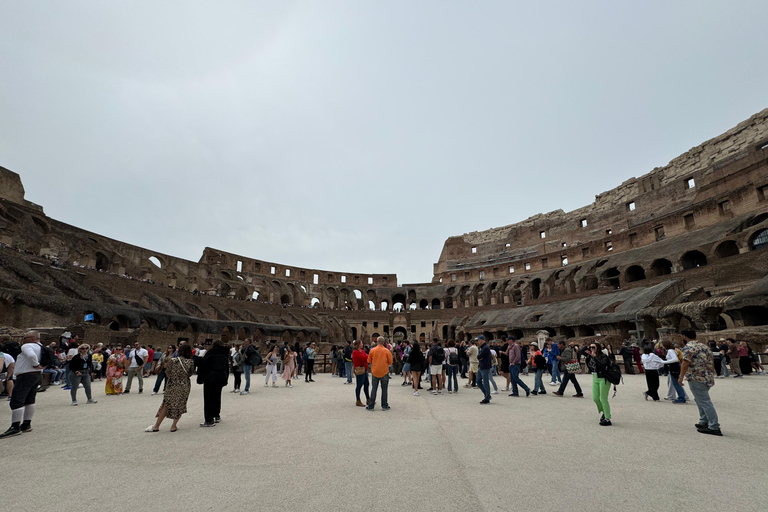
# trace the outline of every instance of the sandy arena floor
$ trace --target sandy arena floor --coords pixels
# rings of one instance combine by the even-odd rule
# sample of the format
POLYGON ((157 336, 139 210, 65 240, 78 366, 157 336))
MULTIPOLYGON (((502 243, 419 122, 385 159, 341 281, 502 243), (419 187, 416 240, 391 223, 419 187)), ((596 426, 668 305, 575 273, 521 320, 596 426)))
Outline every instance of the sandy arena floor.
MULTIPOLYGON (((263 388, 263 376, 254 375, 250 396, 241 396, 223 392, 222 422, 213 428, 202 429, 202 387, 193 383, 188 414, 181 419, 178 433, 169 433, 169 420, 156 435, 142 432, 153 420, 163 395, 150 396, 153 378, 140 396, 135 382, 130 395, 106 397, 103 383, 94 383, 96 405, 86 405, 83 390, 79 391, 80 406, 70 407, 69 392, 54 387, 39 395, 32 433, 2 440, 2 510, 188 510, 283 510, 287 511, 418 510, 630 510, 764 510, 768 504, 768 471, 764 462, 768 432, 768 376, 717 380, 711 394, 719 415, 724 438, 696 433, 697 411, 695 404, 643 401, 644 376, 628 375, 611 402, 614 427, 598 427, 599 415, 591 398, 591 375, 579 375, 586 397, 577 400, 570 385, 563 399, 551 394, 556 388, 547 385, 547 396, 514 399, 501 391, 488 407, 479 404, 481 392, 461 387, 459 395, 416 396, 395 377, 390 388, 390 411, 368 411, 354 405, 354 388, 329 375, 318 375, 314 384, 296 380, 293 388, 263 388)), ((0 420, 3 431, 11 420, 6 401, 0 420)), ((532 386, 532 375, 523 380, 532 386)))

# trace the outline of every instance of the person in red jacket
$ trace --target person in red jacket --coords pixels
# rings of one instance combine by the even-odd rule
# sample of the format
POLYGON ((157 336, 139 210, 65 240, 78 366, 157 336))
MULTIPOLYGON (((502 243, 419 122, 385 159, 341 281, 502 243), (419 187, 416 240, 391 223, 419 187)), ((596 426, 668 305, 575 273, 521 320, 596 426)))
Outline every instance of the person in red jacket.
POLYGON ((353 344, 352 360, 356 379, 356 387, 355 391, 356 401, 356 406, 364 407, 370 402, 368 372, 368 354, 363 350, 361 341, 357 340, 353 344), (366 397, 366 402, 365 404, 361 401, 360 396, 361 387, 363 389, 366 397))

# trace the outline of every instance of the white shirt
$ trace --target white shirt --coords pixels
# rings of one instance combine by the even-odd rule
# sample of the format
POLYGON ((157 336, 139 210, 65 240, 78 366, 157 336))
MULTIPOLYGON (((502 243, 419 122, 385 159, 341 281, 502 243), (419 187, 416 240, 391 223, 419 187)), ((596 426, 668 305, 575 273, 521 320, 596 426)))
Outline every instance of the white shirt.
POLYGON ((670 364, 678 362, 678 360, 676 352, 674 349, 669 349, 666 355, 666 359, 665 364, 670 364))
POLYGON ((135 349, 130 352, 130 364, 129 368, 137 368, 138 365, 134 356, 138 354, 139 357, 143 359, 145 365, 147 363, 148 355, 148 351, 142 348, 138 348, 140 349, 135 349))
MULTIPOLYGON (((0 352, 0 353, 5 360, 5 372, 7 372, 11 364, 15 363, 15 359, 9 354, 0 352)), ((0 367, 0 370, 4 369, 0 367)))
POLYGON ((41 346, 36 343, 24 343, 21 348, 21 352, 16 362, 15 375, 20 375, 26 373, 42 373, 42 368, 33 368, 39 365, 39 361, 41 357, 41 346))
POLYGON ((661 359, 658 355, 652 353, 650 354, 642 354, 641 358, 643 366, 646 370, 657 370, 661 368, 665 365, 665 361, 661 359))

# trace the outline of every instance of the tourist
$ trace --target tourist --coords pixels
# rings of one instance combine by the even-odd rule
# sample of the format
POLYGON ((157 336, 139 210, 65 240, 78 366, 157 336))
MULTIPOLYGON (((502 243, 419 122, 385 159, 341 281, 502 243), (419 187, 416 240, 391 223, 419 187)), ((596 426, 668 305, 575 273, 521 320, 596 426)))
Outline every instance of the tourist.
POLYGON ((723 357, 720 351, 716 341, 713 340, 709 342, 709 348, 713 355, 714 366, 716 375, 715 379, 716 378, 721 378, 722 372, 723 361, 723 357))
POLYGON ((470 345, 467 349, 466 353, 469 361, 468 382, 464 387, 469 388, 476 387, 476 375, 478 370, 479 362, 477 357, 479 352, 478 348, 476 344, 477 343, 476 338, 471 340, 470 341, 470 345))
POLYGON ((477 385, 484 394, 484 398, 479 402, 482 404, 489 404, 491 399, 490 388, 490 382, 489 384, 491 370, 492 360, 491 352, 484 335, 480 335, 475 339, 480 345, 477 356, 478 361, 477 380, 477 385))
MULTIPOLYGON (((14 384, 13 377, 15 366, 15 359, 10 353, 5 353, 0 350, 0 382, 2 382, 4 386, 4 393, 10 398, 12 394, 14 384)), ((52 379, 52 384, 56 386, 56 381, 52 379)), ((55 373, 55 369, 51 371, 55 373)), ((3 346, 0 343, 0 348, 3 346)))
POLYGON ((333 377, 336 377, 336 370, 337 366, 336 355, 337 349, 336 345, 332 345, 330 349, 329 356, 329 358, 331 362, 331 370, 330 372, 333 377))
POLYGON ((633 353, 633 358, 635 363, 638 368, 639 373, 644 373, 644 369, 642 363, 640 349, 636 343, 632 343, 631 346, 633 353))
POLYGON ((158 432, 162 421, 167 417, 173 420, 170 431, 177 432, 177 424, 182 415, 187 412, 187 403, 190 392, 190 378, 194 371, 194 365, 191 347, 187 344, 179 346, 178 357, 167 359, 164 364, 164 370, 167 379, 167 383, 162 403, 156 415, 156 423, 148 428, 144 432, 158 432))
POLYGON ((742 375, 751 375, 752 371, 752 363, 751 359, 749 355, 749 350, 746 342, 743 341, 738 343, 737 349, 739 357, 739 368, 742 375))
POLYGON ((412 349, 410 340, 406 340, 403 348, 402 355, 403 364, 402 368, 402 372, 404 380, 401 386, 407 386, 411 384, 411 367, 408 361, 412 349))
MULTIPOLYGON (((171 344, 161 356, 155 367, 155 371, 157 375, 155 384, 153 390, 152 395, 155 395, 159 393, 160 384, 165 382, 167 378, 166 369, 167 365, 173 357, 174 352, 176 351, 176 347, 171 344)), ((165 391, 167 385, 164 385, 163 391, 165 391)))
POLYGON ((578 353, 578 357, 586 356, 585 362, 587 367, 591 370, 592 376, 592 391, 593 399, 601 416, 599 421, 599 425, 604 426, 611 426, 611 412, 608 397, 611 385, 605 377, 606 372, 610 366, 610 359, 603 351, 603 345, 597 342, 593 342, 578 353))
POLYGON ((126 385, 123 394, 129 394, 134 375, 138 378, 139 388, 138 394, 143 393, 143 366, 148 357, 148 352, 142 348, 138 341, 134 343, 134 348, 130 353, 128 357, 129 364, 128 368, 126 385))
POLYGON ((432 394, 435 395, 442 394, 444 382, 442 375, 442 367, 445 357, 445 352, 438 338, 433 338, 433 344, 428 353, 427 358, 430 369, 431 376, 432 394))
POLYGON ((356 406, 364 407, 370 403, 369 385, 368 378, 368 355, 362 348, 362 344, 360 340, 355 340, 353 344, 353 365, 356 378, 356 387, 355 392, 356 402, 356 406), (366 403, 363 403, 360 398, 360 392, 362 388, 366 397, 366 403))
POLYGON ((314 364, 317 351, 314 342, 311 342, 308 346, 305 352, 306 356, 305 381, 308 382, 315 382, 312 378, 314 371, 314 364))
POLYGON ((721 360, 721 371, 720 378, 726 378, 730 376, 729 367, 730 359, 728 354, 729 352, 729 348, 727 340, 724 338, 720 338, 718 345, 722 359, 721 360))
MULTIPOLYGON (((685 404, 687 398, 684 390, 682 386, 679 382, 680 367, 680 360, 672 342, 669 340, 663 340, 662 345, 666 351, 665 360, 666 368, 669 372, 668 379, 677 395, 677 398, 672 402, 678 404, 685 404)), ((671 390, 667 398, 673 395, 671 390)))
POLYGON ((532 354, 530 360, 530 365, 535 371, 534 389, 530 393, 534 395, 542 394, 546 394, 546 391, 544 387, 542 377, 546 368, 546 359, 538 348, 538 344, 535 342, 531 342, 531 348, 532 354))
POLYGON ((309 348, 308 342, 306 346, 303 350, 298 340, 294 346, 294 350, 297 354, 297 370, 295 376, 302 376, 302 369, 305 368, 307 359, 306 348, 309 348))
POLYGON ((447 347, 445 350, 446 354, 447 352, 446 359, 447 389, 449 394, 458 393, 458 381, 457 377, 459 372, 459 367, 461 363, 458 350, 455 346, 455 341, 451 338, 447 343, 447 347))
POLYGON ((651 346, 644 346, 641 362, 644 369, 647 387, 647 391, 643 392, 643 396, 647 401, 649 396, 656 402, 660 401, 658 390, 660 382, 659 377, 659 370, 665 366, 665 361, 655 354, 651 346))
POLYGON ((528 361, 529 345, 521 345, 521 370, 523 374, 527 376, 529 372, 528 367, 528 361))
POLYGON ((740 360, 739 347, 737 343, 731 338, 727 338, 726 340, 728 344, 728 354, 730 362, 730 369, 732 374, 734 378, 744 378, 740 368, 740 360))
POLYGON ((625 340, 619 352, 619 355, 622 356, 625 368, 625 372, 628 376, 635 373, 632 364, 634 357, 633 349, 632 349, 630 340, 625 340))
MULTIPOLYGON (((343 348, 339 347, 336 351, 336 366, 339 378, 343 378, 346 376, 343 352, 343 348)), ((347 384, 347 381, 345 379, 344 384, 347 384)))
POLYGON ((204 423, 200 423, 200 427, 210 427, 221 421, 221 389, 227 385, 229 372, 228 351, 221 340, 215 340, 210 348, 200 361, 198 368, 197 384, 203 384, 204 408, 204 423))
POLYGON ((469 366, 469 359, 467 353, 467 345, 465 341, 461 341, 458 347, 459 354, 461 362, 460 372, 462 379, 467 379, 467 373, 469 366))
POLYGON ((92 378, 93 380, 97 379, 101 382, 101 377, 104 358, 102 351, 102 343, 96 346, 91 355, 92 361, 92 378))
POLYGON ((74 356, 77 355, 79 343, 78 344, 79 339, 78 336, 74 336, 74 338, 70 339, 68 345, 66 352, 65 380, 65 385, 61 388, 64 390, 71 390, 69 376, 70 378, 69 363, 74 356))
POLYGON ((78 347, 78 354, 73 357, 70 361, 69 368, 70 373, 71 395, 71 406, 77 406, 77 391, 81 383, 82 383, 87 399, 87 404, 94 404, 98 402, 92 399, 91 390, 92 355, 89 354, 90 345, 83 344, 78 347))
POLYGON ((419 396, 418 390, 420 387, 420 375, 424 368, 426 362, 418 341, 414 341, 408 360, 408 363, 410 367, 411 380, 414 389, 413 396, 419 396))
POLYGON ((508 354, 509 344, 507 336, 503 335, 500 340, 503 341, 503 345, 499 348, 498 353, 499 365, 498 369, 500 374, 505 378, 505 387, 501 390, 505 392, 510 390, 510 385, 509 362, 508 354))
POLYGON ((284 368, 283 372, 282 377, 285 382, 286 387, 292 388, 292 380, 293 376, 296 366, 296 359, 297 355, 295 351, 291 348, 287 346, 283 360, 284 364, 284 368))
POLYGON ((241 346, 237 345, 233 347, 234 351, 231 356, 231 371, 234 379, 234 383, 233 390, 230 391, 230 393, 240 393, 241 383, 241 379, 243 364, 243 355, 240 347, 241 346))
POLYGON ((549 348, 549 354, 547 357, 547 363, 552 366, 552 370, 551 375, 552 379, 549 383, 550 386, 557 386, 558 384, 562 384, 563 380, 560 376, 560 343, 549 342, 551 346, 549 348))
POLYGON ((371 349, 367 360, 370 365, 372 380, 372 388, 369 402, 366 408, 371 411, 375 408, 377 393, 380 384, 382 393, 381 400, 381 406, 382 410, 386 411, 390 409, 388 402, 388 393, 389 367, 392 363, 392 353, 384 346, 385 340, 383 336, 379 336, 376 341, 377 345, 371 349))
POLYGON ((685 377, 686 377, 698 408, 699 420, 695 426, 700 433, 718 436, 722 436, 717 414, 709 395, 709 390, 714 384, 714 366, 712 354, 707 347, 696 340, 696 333, 691 329, 685 329, 680 333, 685 343, 683 350, 683 359, 678 382, 682 384, 685 377))
POLYGON ((564 397, 564 392, 569 382, 573 383, 576 393, 573 397, 582 398, 583 394, 575 374, 568 371, 567 366, 569 363, 574 362, 578 363, 578 356, 574 349, 575 343, 571 342, 567 348, 563 340, 562 341, 558 343, 561 353, 558 357, 559 363, 559 368, 563 375, 562 382, 557 392, 552 393, 556 396, 564 397))
POLYGON ((148 345, 146 348, 144 347, 148 354, 144 364, 143 373, 143 378, 149 378, 150 374, 152 370, 154 353, 155 352, 152 345, 148 345))
POLYGON ((41 381, 42 369, 41 361, 43 348, 39 341, 40 337, 39 333, 30 331, 24 335, 21 348, 21 352, 18 356, 15 364, 16 380, 10 400, 11 418, 11 425, 4 433, 0 434, 0 438, 15 436, 32 430, 31 421, 35 411, 36 394, 41 381))
POLYGON ((127 365, 127 360, 124 354, 121 346, 117 346, 113 354, 111 354, 107 362, 107 378, 105 388, 105 393, 108 395, 121 395, 123 392, 122 380, 123 374, 127 365))
POLYGON ((352 384, 352 355, 353 349, 350 341, 347 341, 346 345, 343 351, 343 357, 345 369, 345 373, 347 378, 347 384, 352 384))
POLYGON ((509 346, 507 352, 509 363, 510 382, 512 387, 512 392, 509 396, 519 397, 519 391, 518 386, 522 388, 525 392, 527 398, 530 394, 530 388, 520 379, 519 375, 521 368, 521 349, 520 342, 513 337, 509 338, 509 346))
POLYGON ((757 372, 757 374, 762 375, 767 375, 760 361, 759 355, 756 352, 755 354, 749 346, 748 348, 748 354, 750 358, 753 370, 757 372))
MULTIPOLYGON (((278 345, 274 345, 266 357, 266 366, 265 387, 269 387, 270 375, 272 378, 272 387, 278 387, 276 383, 277 379, 277 364, 279 353, 278 345)), ((241 395, 248 393, 246 392, 241 392, 241 395)))

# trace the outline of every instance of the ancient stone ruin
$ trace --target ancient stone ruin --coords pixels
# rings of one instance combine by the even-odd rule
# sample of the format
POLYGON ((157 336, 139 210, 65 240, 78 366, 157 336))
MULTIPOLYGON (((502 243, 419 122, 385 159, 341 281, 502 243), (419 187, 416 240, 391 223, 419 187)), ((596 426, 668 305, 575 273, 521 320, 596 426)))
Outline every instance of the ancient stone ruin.
POLYGON ((68 329, 91 343, 139 342, 165 345, 182 339, 199 343, 213 339, 233 340, 252 337, 262 344, 279 340, 323 343, 323 347, 353 339, 369 341, 371 336, 464 339, 482 333, 493 339, 505 334, 529 340, 545 335, 567 339, 601 336, 616 343, 631 336, 658 338, 692 325, 706 340, 732 334, 761 350, 768 339, 768 188, 768 108, 721 135, 694 148, 662 167, 596 196, 595 202, 572 212, 557 211, 535 215, 520 223, 447 238, 429 283, 399 284, 396 275, 299 268, 206 247, 196 263, 76 228, 46 216, 42 207, 26 201, 20 176, 0 166, 0 325, 9 328, 40 328, 52 335, 68 329))

